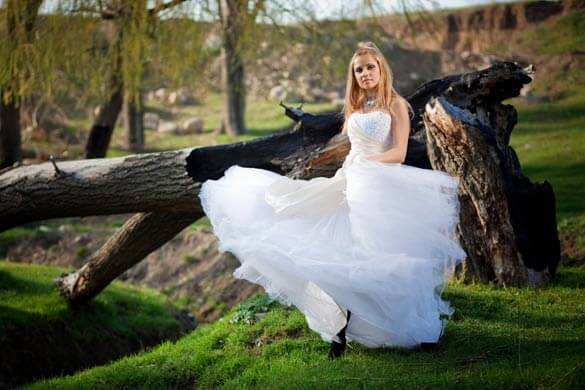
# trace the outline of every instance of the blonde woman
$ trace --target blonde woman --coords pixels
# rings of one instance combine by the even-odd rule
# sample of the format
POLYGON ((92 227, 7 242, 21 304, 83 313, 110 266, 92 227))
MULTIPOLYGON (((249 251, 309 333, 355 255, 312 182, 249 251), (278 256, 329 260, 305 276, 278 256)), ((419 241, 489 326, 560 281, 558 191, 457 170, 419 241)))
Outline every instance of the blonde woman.
POLYGON ((347 342, 354 341, 369 347, 416 347, 426 343, 436 343, 442 335, 445 319, 440 315, 450 315, 454 310, 440 296, 456 265, 466 256, 455 237, 455 229, 459 218, 458 181, 444 172, 421 169, 404 165, 410 128, 409 103, 394 90, 391 69, 379 49, 372 43, 361 43, 349 62, 345 103, 345 122, 343 130, 349 137, 351 149, 342 166, 333 177, 296 180, 265 170, 232 165, 219 180, 208 180, 202 186, 200 194, 202 205, 219 239, 219 250, 232 252, 242 263, 233 276, 262 285, 270 296, 285 304, 293 304, 304 314, 309 327, 331 344, 329 357, 337 357, 343 354, 347 342))

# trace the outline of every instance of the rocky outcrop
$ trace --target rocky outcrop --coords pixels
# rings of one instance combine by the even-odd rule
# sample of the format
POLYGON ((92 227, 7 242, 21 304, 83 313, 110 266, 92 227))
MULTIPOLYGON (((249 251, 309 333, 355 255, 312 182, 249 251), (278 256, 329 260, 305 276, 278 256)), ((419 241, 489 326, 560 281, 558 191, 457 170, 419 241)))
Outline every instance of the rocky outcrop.
POLYGON ((478 8, 462 9, 428 14, 410 24, 404 17, 393 16, 383 19, 382 24, 385 31, 402 41, 408 42, 417 47, 429 50, 452 50, 458 52, 470 51, 475 52, 483 52, 495 44, 509 40, 515 32, 559 17, 579 7, 576 1, 548 1, 540 0, 511 4, 499 4, 478 8))

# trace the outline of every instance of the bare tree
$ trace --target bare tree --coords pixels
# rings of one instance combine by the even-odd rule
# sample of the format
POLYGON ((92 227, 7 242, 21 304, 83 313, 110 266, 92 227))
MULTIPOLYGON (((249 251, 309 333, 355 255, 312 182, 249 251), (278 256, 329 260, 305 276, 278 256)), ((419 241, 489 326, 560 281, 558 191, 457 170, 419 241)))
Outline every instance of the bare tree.
POLYGON ((218 5, 222 35, 221 55, 223 64, 222 73, 222 79, 223 89, 225 94, 224 113, 222 124, 223 130, 229 134, 236 135, 246 133, 245 116, 246 98, 243 36, 250 33, 250 29, 259 13, 263 9, 265 0, 253 0, 251 10, 249 6, 249 2, 245 0, 218 0, 218 5))
POLYGON ((33 40, 32 34, 42 0, 7 0, 2 14, 5 27, 5 36, 3 40, 4 52, 2 64, 5 71, 6 79, 0 81, 0 169, 13 165, 21 160, 21 137, 19 103, 20 96, 19 75, 20 71, 18 67, 22 66, 23 52, 33 40))
POLYGON ((144 146, 144 106, 141 92, 139 95, 137 100, 127 94, 124 103, 124 124, 127 136, 127 149, 133 152, 139 152, 143 150, 144 146))
MULTIPOLYGON (((113 50, 105 51, 110 53, 111 60, 110 73, 106 89, 107 93, 107 98, 99 108, 98 113, 90 131, 86 145, 86 158, 102 158, 106 155, 115 126, 124 103, 125 89, 124 80, 128 81, 129 67, 128 62, 136 61, 131 70, 132 74, 141 71, 140 67, 141 59, 136 57, 134 52, 128 53, 129 48, 133 46, 138 48, 137 53, 141 53, 140 47, 143 43, 141 38, 143 27, 147 22, 147 10, 146 0, 127 2, 118 0, 107 2, 104 8, 94 10, 110 25, 113 30, 111 46, 113 50)), ((102 5, 98 2, 97 7, 102 5)), ((133 95, 126 94, 127 97, 133 95)))

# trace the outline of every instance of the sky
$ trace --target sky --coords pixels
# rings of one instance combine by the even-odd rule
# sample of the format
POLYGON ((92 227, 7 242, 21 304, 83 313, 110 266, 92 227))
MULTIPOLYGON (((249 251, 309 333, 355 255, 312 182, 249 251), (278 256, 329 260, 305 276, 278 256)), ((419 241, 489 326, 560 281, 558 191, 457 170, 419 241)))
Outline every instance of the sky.
MULTIPOLYGON (((427 9, 455 8, 511 2, 515 0, 401 0, 372 0, 376 5, 376 9, 382 8, 390 12, 395 12, 400 9, 402 3, 410 8, 423 7, 427 9)), ((314 0, 308 2, 313 3, 318 13, 319 18, 331 18, 343 11, 347 14, 353 15, 358 15, 364 8, 364 0, 314 0)))
MULTIPOLYGON (((277 3, 285 4, 290 7, 302 7, 303 4, 308 4, 311 8, 315 10, 317 19, 330 19, 335 18, 340 15, 357 17, 367 15, 366 7, 363 5, 368 1, 375 4, 376 14, 395 12, 401 9, 401 4, 406 4, 408 7, 413 8, 422 6, 427 9, 454 8, 464 7, 478 5, 511 2, 514 0, 277 0, 277 3)), ((57 0, 44 0, 42 7, 41 12, 51 12, 59 1, 57 0)), ((149 4, 154 4, 157 0, 148 0, 149 4)), ((5 2, 5 0, 0 0, 0 8, 5 2)), ((167 2, 170 0, 159 0, 167 2)))

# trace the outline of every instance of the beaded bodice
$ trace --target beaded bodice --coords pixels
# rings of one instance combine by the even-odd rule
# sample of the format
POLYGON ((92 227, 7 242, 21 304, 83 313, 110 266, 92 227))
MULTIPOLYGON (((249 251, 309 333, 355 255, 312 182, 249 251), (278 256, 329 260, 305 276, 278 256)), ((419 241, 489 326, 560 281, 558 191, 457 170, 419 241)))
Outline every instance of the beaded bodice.
POLYGON ((389 149, 392 145, 391 128, 391 115, 382 111, 373 111, 366 113, 354 113, 350 116, 348 124, 348 134, 351 145, 351 154, 364 154, 369 155, 383 152, 389 149))

